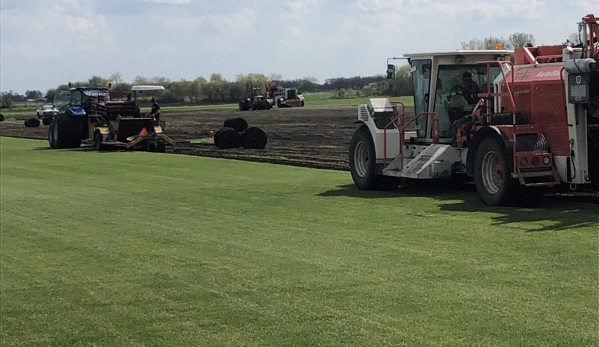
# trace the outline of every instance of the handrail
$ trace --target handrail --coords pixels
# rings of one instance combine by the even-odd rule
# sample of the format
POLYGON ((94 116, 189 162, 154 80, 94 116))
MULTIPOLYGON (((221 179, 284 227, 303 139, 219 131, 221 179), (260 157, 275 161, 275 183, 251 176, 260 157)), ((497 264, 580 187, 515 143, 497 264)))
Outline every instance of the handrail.
MULTIPOLYGON (((405 117, 405 105, 401 102, 391 102, 391 104, 396 104, 394 105, 400 104, 402 107, 402 111, 398 112, 398 116, 394 117, 390 122, 386 124, 383 130, 384 130, 384 166, 382 167, 386 168, 387 164, 387 158, 386 154, 387 148, 387 128, 396 121, 401 118, 402 120, 401 124, 403 124, 405 117)), ((402 144, 400 139, 400 149, 402 146, 402 144)))
MULTIPOLYGON (((517 108, 513 94, 507 79, 503 64, 506 64, 510 66, 512 71, 511 76, 511 83, 515 83, 514 77, 515 75, 514 64, 508 61, 481 61, 476 64, 487 64, 488 67, 491 64, 498 64, 500 68, 502 75, 504 81, 507 89, 510 100, 515 111, 517 108)), ((487 89, 487 97, 491 94, 487 89)), ((488 80, 489 84, 490 75, 489 73, 488 80)), ((485 94, 484 92, 480 94, 485 94)))
POLYGON ((403 125, 400 131, 400 142, 402 145, 400 148, 400 163, 401 165, 400 170, 403 170, 404 149, 404 144, 405 128, 412 123, 421 116, 424 115, 432 116, 433 120, 431 126, 432 128, 436 123, 437 129, 432 129, 433 141, 435 144, 439 142, 439 117, 438 113, 434 112, 422 112, 415 117, 411 120, 403 125))

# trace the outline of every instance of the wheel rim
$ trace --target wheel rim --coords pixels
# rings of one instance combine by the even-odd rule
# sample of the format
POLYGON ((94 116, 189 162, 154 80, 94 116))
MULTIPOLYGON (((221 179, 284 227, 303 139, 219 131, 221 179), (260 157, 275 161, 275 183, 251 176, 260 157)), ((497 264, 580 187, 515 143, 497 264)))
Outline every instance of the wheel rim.
POLYGON ((368 171, 369 163, 368 149, 365 143, 362 141, 357 144, 355 148, 354 155, 354 164, 356 173, 361 177, 365 177, 368 171))
POLYGON ((483 159, 482 166, 482 181, 485 188, 489 193, 494 194, 498 193, 502 185, 503 181, 503 165, 501 161, 501 157, 494 152, 490 151, 491 152, 486 153, 483 159))

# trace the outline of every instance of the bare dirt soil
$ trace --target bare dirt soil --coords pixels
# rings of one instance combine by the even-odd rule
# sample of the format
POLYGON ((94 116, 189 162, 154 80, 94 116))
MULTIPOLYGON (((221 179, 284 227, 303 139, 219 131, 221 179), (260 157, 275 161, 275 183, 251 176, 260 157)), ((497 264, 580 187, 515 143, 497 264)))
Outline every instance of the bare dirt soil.
MULTIPOLYGON (((357 119, 357 107, 319 108, 291 108, 241 112, 237 110, 208 110, 180 113, 169 112, 167 107, 163 107, 162 120, 166 121, 166 133, 178 143, 176 147, 167 147, 167 151, 172 153, 265 162, 325 169, 348 170, 348 153, 351 137, 360 124, 354 124, 357 119), (268 137, 268 143, 265 149, 260 150, 232 149, 224 150, 217 148, 209 138, 209 132, 220 129, 226 119, 232 117, 243 117, 250 126, 258 127, 265 131, 268 137)), ((22 120, 0 122, 0 136, 6 136, 39 139, 47 139, 48 127, 43 125, 36 128, 26 128, 22 120)), ((414 110, 407 109, 405 114, 412 115, 414 110)))

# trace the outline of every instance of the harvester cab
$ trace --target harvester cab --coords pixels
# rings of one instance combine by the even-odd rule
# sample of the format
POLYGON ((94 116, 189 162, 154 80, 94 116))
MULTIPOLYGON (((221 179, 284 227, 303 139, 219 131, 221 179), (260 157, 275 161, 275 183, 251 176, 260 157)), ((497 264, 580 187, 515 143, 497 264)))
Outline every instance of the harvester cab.
MULTIPOLYGON (((520 203, 524 198, 531 202, 549 187, 564 187, 568 189, 599 188, 599 66, 599 50, 595 43, 599 35, 597 19, 592 15, 586 15, 580 24, 582 42, 592 43, 576 47, 561 45, 489 50, 404 54, 410 66, 414 95, 414 117, 407 118, 405 105, 400 102, 393 103, 388 99, 371 99, 369 104, 358 106, 358 123, 363 124, 353 136, 350 146, 350 169, 355 185, 361 189, 389 189, 398 187, 399 179, 446 179, 473 180, 481 200, 488 205, 506 205, 520 203)), ((387 61, 387 77, 394 78, 395 67, 387 61)))
POLYGON ((152 91, 163 90, 163 86, 133 86, 131 92, 122 93, 116 92, 111 92, 109 88, 101 87, 79 87, 57 92, 54 104, 60 107, 59 112, 53 119, 50 125, 48 138, 50 146, 54 148, 78 148, 83 141, 93 141, 94 148, 101 150, 111 147, 131 148, 136 147, 141 147, 149 151, 164 152, 167 145, 175 145, 175 142, 164 133, 166 123, 155 125, 152 118, 145 114, 141 114, 139 105, 137 101, 137 93, 152 91))

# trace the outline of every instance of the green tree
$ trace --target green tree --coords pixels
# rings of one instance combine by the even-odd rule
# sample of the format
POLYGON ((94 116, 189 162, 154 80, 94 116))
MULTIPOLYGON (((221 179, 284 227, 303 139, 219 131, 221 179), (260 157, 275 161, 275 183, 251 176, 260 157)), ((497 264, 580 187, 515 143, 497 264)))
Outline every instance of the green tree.
POLYGON ((579 33, 571 33, 568 38, 567 41, 574 45, 578 45, 581 43, 581 39, 579 33))
POLYGON ((153 76, 149 81, 151 85, 154 85, 165 86, 169 85, 171 81, 167 77, 159 76, 153 76))
POLYGON ((533 45, 535 44, 535 40, 533 35, 531 34, 519 33, 512 33, 508 38, 508 44, 505 48, 512 49, 525 47, 528 43, 533 45))
POLYGON ((109 78, 113 83, 113 85, 117 85, 122 82, 122 77, 120 73, 118 72, 111 74, 109 78))
POLYGON ((108 87, 109 80, 101 77, 99 76, 91 76, 93 77, 89 78, 87 82, 88 86, 97 87, 108 87))
POLYGON ((54 97, 56 93, 57 89, 53 88, 47 90, 45 97, 47 103, 52 103, 54 99, 54 97))
POLYGON ((195 103, 196 102, 203 99, 205 96, 203 92, 203 87, 207 82, 205 78, 203 77, 197 77, 193 82, 191 86, 191 91, 192 99, 195 103))
POLYGON ((3 93, 2 92, 1 101, 1 108, 11 108, 13 104, 13 100, 12 102, 13 96, 13 92, 11 91, 3 93))
POLYGON ((150 80, 144 77, 140 76, 136 76, 133 81, 133 85, 148 85, 150 84, 150 80))

